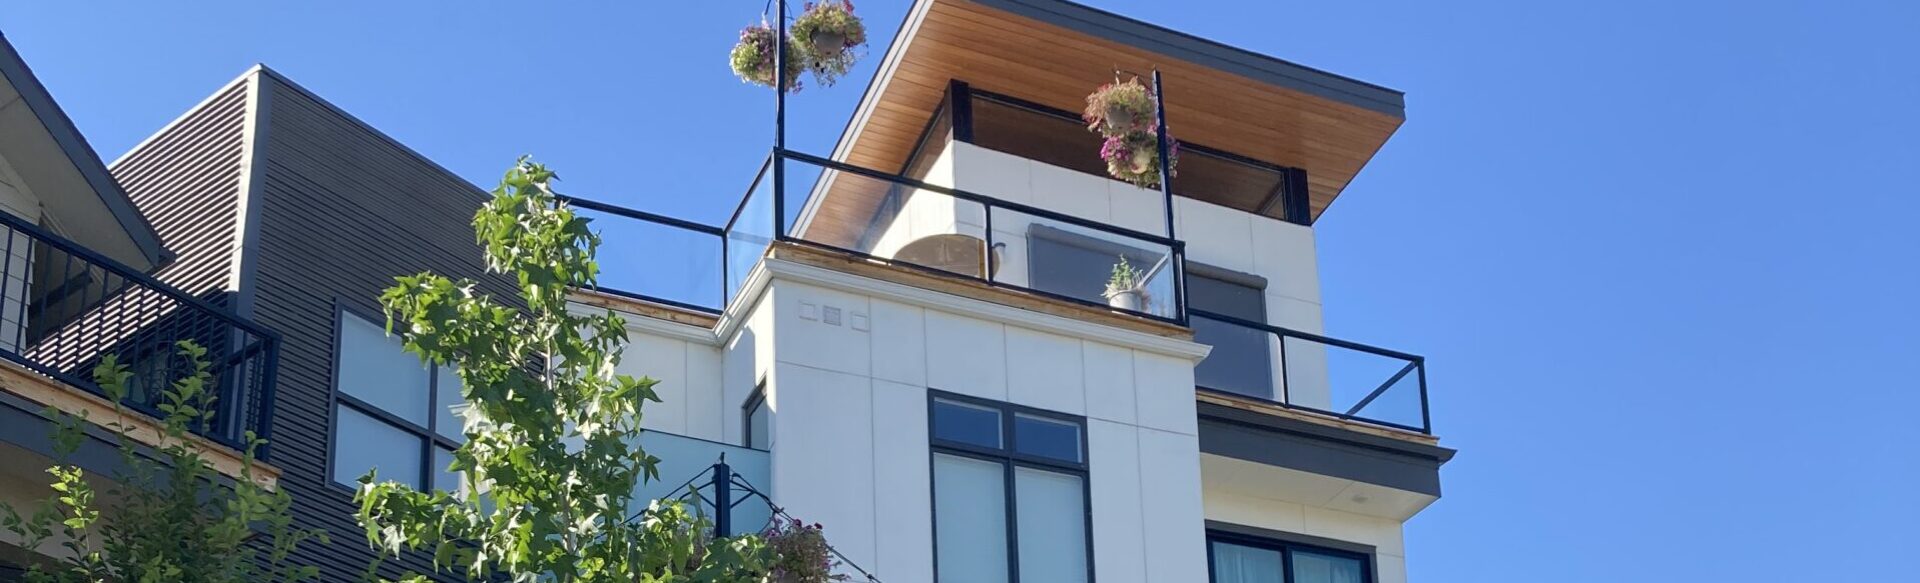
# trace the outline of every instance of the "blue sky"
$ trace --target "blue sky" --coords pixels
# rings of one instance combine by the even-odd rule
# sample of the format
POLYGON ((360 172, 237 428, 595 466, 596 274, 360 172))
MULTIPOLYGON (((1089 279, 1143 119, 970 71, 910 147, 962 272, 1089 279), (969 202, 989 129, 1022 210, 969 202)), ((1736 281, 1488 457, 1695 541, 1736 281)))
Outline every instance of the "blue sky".
MULTIPOLYGON (((1446 497, 1408 525, 1409 569, 1417 582, 1913 580, 1920 521, 1920 338, 1920 190, 1907 175, 1920 163, 1920 2, 1300 2, 1296 1, 1096 1, 1098 7, 1408 92, 1408 122, 1317 225, 1330 334, 1428 355, 1436 430, 1461 454, 1444 471, 1446 497)), ((12 2, 0 16, 3 29, 104 157, 110 160, 255 62, 264 62, 456 172, 488 186, 517 154, 531 153, 561 170, 567 191, 707 222, 723 220, 770 141, 771 94, 741 87, 723 63, 736 29, 759 19, 760 1, 652 3, 318 2, 270 4, 223 2, 12 2)), ((841 87, 807 91, 794 100, 792 144, 816 152, 829 147, 871 70, 872 58, 841 87)), ((881 40, 898 24, 905 1, 867 0, 859 5, 881 40)))

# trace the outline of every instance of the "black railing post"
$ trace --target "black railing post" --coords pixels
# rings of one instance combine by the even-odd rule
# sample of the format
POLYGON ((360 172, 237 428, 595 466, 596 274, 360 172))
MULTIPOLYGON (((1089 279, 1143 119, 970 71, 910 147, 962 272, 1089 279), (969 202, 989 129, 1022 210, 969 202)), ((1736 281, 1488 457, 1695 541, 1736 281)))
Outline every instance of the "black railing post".
POLYGON ((259 365, 262 373, 260 389, 257 396, 261 399, 256 423, 256 437, 263 441, 258 454, 258 459, 264 461, 269 458, 272 445, 271 436, 275 409, 277 368, 280 346, 277 338, 260 338, 257 340, 264 343, 263 361, 259 365))
POLYGON ((787 236, 784 226, 784 170, 783 155, 785 148, 786 95, 789 87, 785 75, 788 60, 787 45, 786 0, 775 0, 777 21, 775 65, 776 87, 776 134, 774 142, 772 205, 773 211, 774 241, 782 240, 787 236))
MULTIPOLYGON (((1169 135, 1167 124, 1161 72, 1156 67, 1151 74, 1155 100, 1156 132, 1156 144, 1159 161, 1159 181, 1164 201, 1167 239, 1177 240, 1174 195, 1171 185, 1173 177, 1169 135)), ((1173 254, 1174 319, 1184 326, 1189 324, 1185 302, 1184 248, 1170 248, 1168 252, 1173 254)))
POLYGON ((1431 425, 1424 358, 1419 358, 1417 362, 1418 383, 1423 433, 1430 435, 1433 433, 1431 425))
POLYGON ((723 453, 718 461, 713 467, 713 474, 715 517, 715 536, 720 537, 732 536, 731 527, 732 494, 731 487, 732 473, 723 453))

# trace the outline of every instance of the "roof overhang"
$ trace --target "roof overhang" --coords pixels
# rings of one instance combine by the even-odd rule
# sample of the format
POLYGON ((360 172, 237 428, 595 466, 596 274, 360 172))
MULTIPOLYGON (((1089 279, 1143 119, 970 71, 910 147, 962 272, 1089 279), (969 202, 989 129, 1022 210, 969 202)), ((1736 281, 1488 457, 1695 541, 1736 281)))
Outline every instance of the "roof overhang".
POLYGON ((75 127, 9 43, 0 34, 0 152, 67 236, 95 251, 145 272, 166 261, 159 238, 75 127))
POLYGON ((1063 109, 1080 111, 1087 93, 1115 78, 1116 69, 1143 75, 1156 69, 1162 73, 1170 127, 1178 137, 1252 158, 1307 170, 1313 216, 1317 218, 1404 121, 1404 93, 1184 34, 1064 0, 917 0, 904 21, 835 151, 835 159, 886 171, 900 170, 952 79, 965 81, 973 87, 1063 109))

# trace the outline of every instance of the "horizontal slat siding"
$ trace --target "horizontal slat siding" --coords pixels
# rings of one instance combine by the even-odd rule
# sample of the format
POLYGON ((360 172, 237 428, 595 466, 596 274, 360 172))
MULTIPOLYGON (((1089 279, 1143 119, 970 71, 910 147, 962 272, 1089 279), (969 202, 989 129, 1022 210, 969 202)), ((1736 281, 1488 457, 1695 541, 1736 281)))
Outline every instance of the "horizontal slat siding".
MULTIPOLYGON (((334 541, 330 546, 309 545, 296 559, 322 567, 325 581, 355 581, 374 557, 364 543, 364 531, 354 523, 349 491, 332 483, 327 464, 330 433, 335 301, 364 312, 377 313, 376 296, 398 276, 426 271, 479 280, 487 292, 503 298, 514 293, 509 280, 486 276, 469 221, 485 196, 482 191, 323 103, 267 74, 262 82, 268 96, 264 174, 252 201, 261 207, 254 256, 254 320, 283 333, 275 416, 276 462, 284 471, 281 483, 296 500, 296 522, 302 526, 329 529, 334 541)), ((382 573, 394 577, 403 569, 428 570, 424 561, 390 561, 382 573)))
POLYGON ((245 84, 236 84, 166 129, 117 162, 110 170, 140 211, 154 227, 164 248, 176 254, 176 260, 154 273, 158 279, 226 307, 227 293, 236 289, 230 273, 235 259, 238 198, 240 190, 246 94, 245 84))

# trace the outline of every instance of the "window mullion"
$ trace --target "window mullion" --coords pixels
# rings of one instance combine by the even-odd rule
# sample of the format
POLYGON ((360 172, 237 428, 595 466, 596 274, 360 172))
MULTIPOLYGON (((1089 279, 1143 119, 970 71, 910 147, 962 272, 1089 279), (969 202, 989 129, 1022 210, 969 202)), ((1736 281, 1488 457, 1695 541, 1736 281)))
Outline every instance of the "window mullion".
POLYGON ((1008 555, 1009 581, 1013 583, 1019 583, 1019 545, 1018 502, 1017 486, 1015 476, 1015 465, 1002 459, 1005 499, 1005 508, 1007 528, 1006 542, 1008 555))

